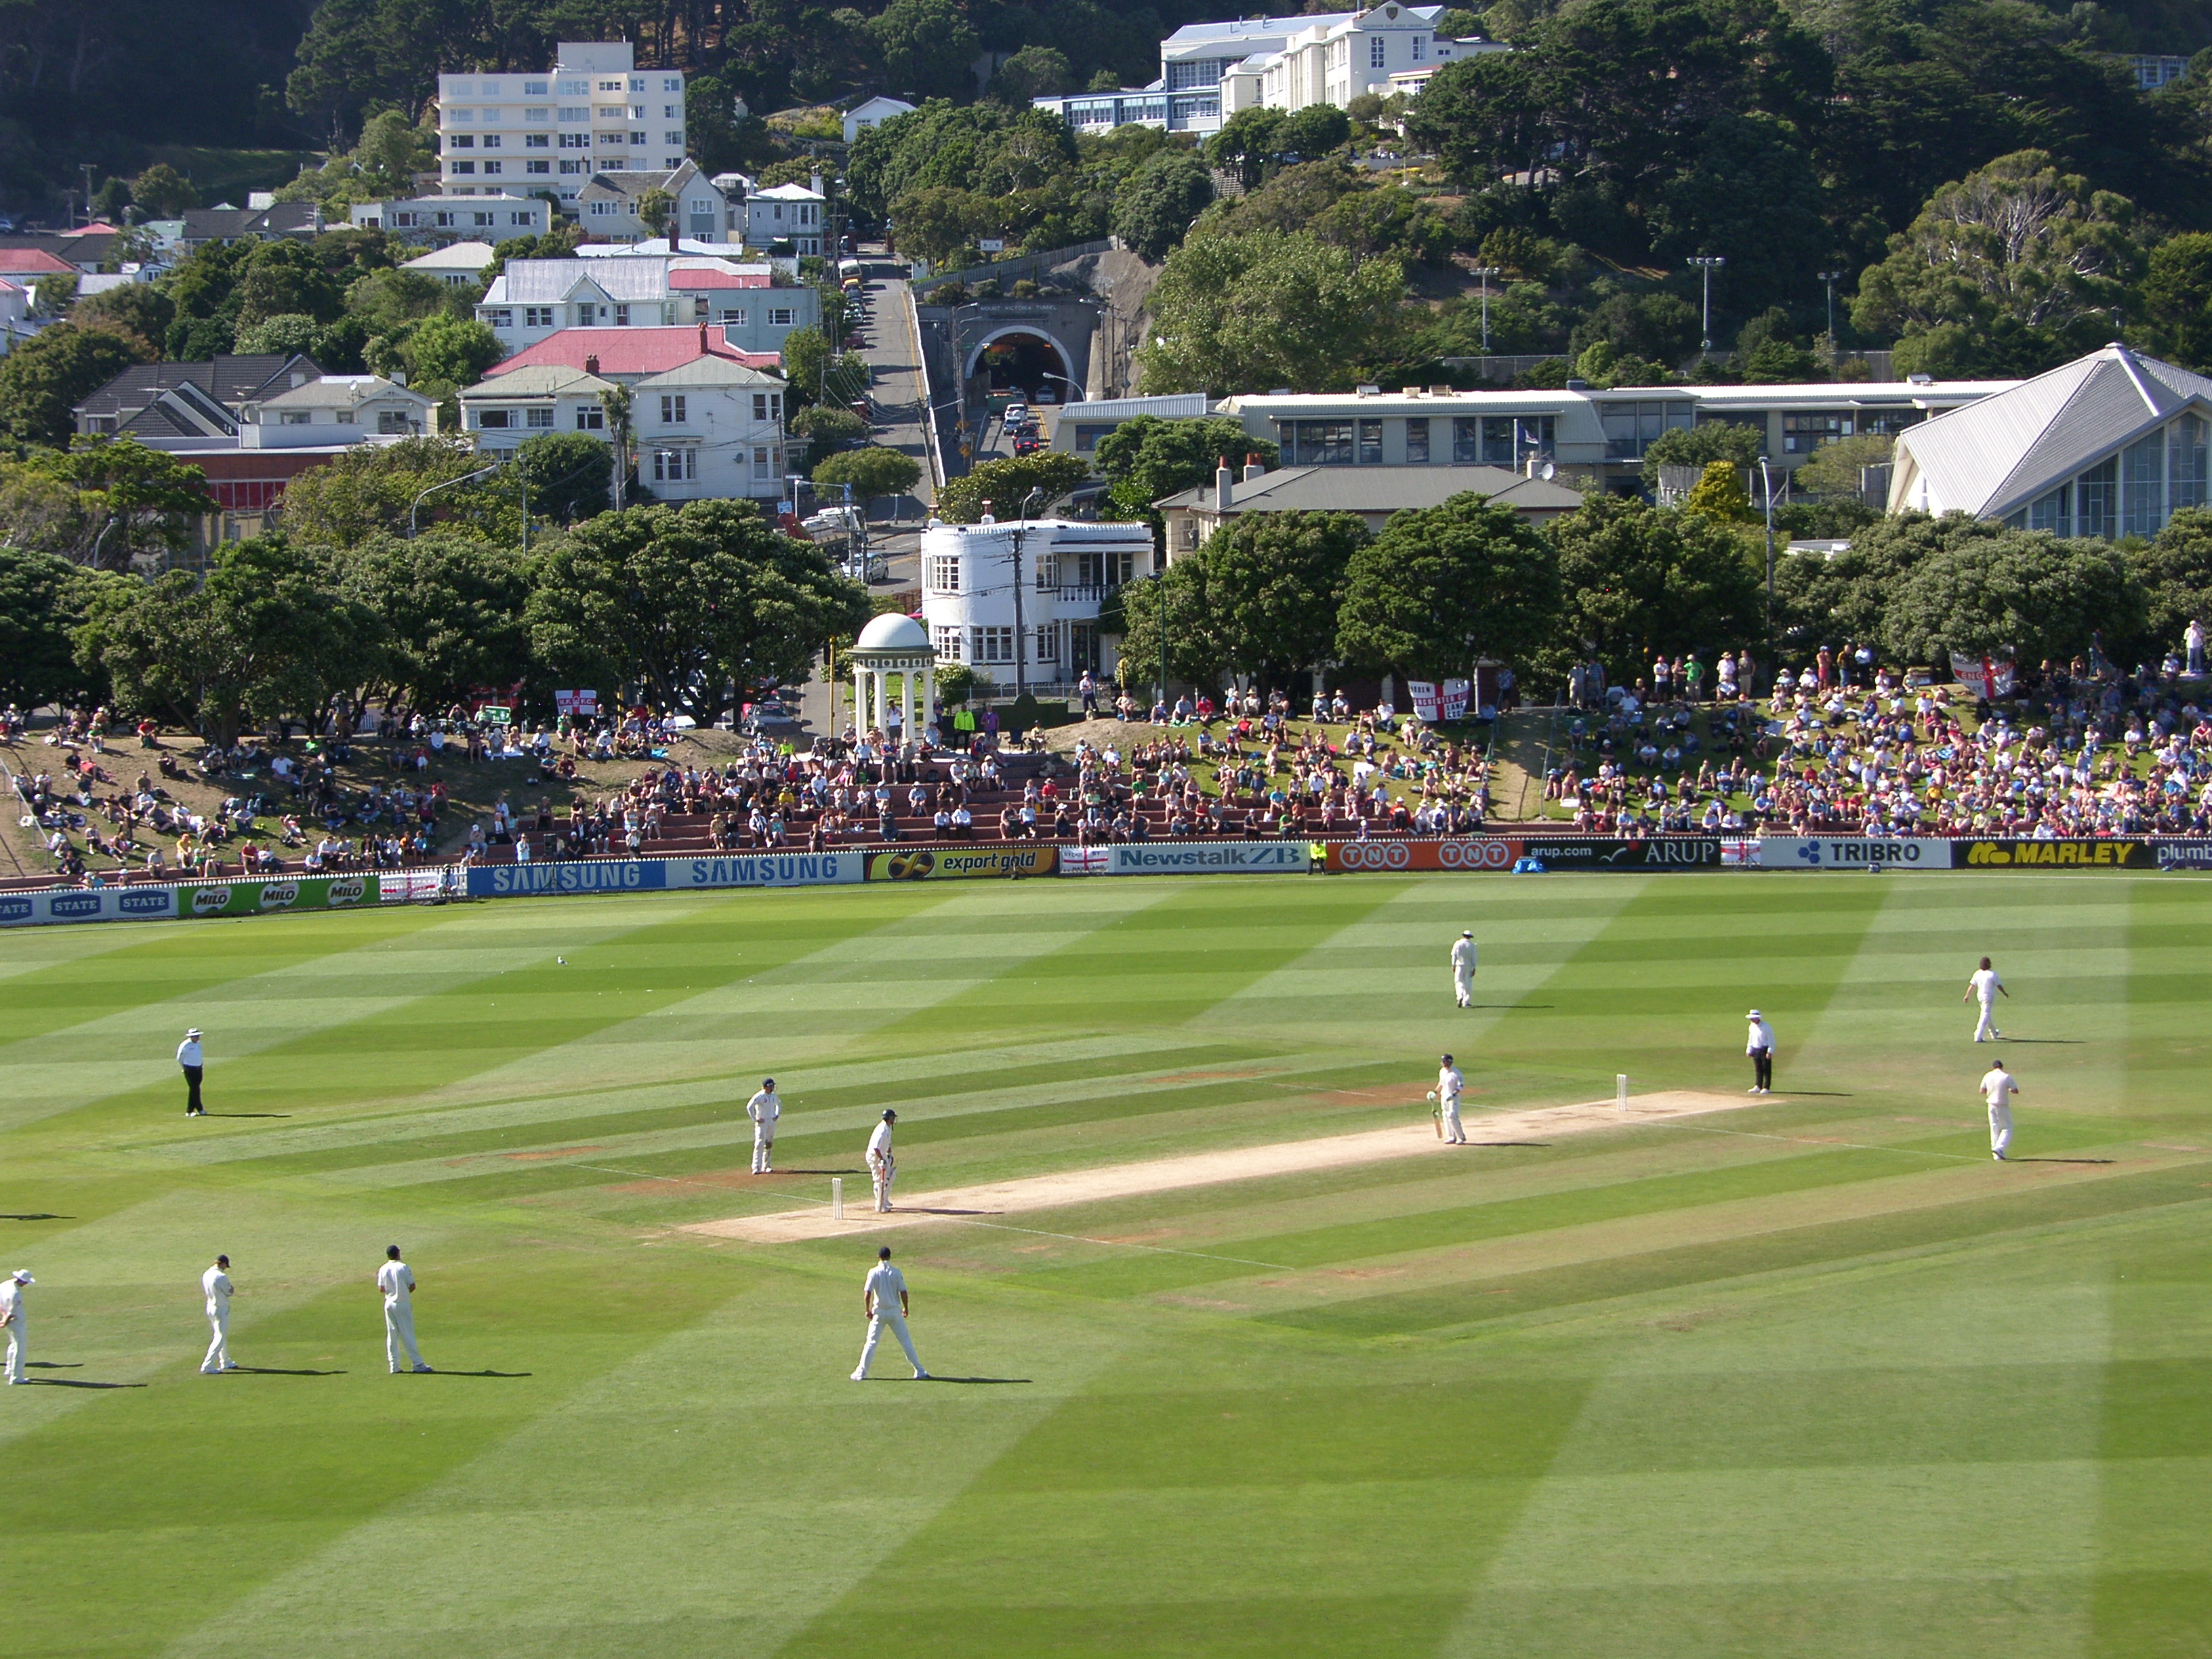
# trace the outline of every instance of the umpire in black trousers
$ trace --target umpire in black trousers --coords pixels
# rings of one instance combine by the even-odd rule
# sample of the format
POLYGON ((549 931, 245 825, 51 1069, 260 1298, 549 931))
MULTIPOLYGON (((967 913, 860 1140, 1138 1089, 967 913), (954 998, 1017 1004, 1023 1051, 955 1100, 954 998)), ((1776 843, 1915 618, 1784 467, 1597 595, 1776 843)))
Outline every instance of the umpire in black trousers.
POLYGON ((198 1027, 187 1030, 177 1053, 177 1058, 186 1083, 188 1093, 186 1115, 205 1115, 202 1102, 203 1055, 201 1043, 203 1033, 198 1027))

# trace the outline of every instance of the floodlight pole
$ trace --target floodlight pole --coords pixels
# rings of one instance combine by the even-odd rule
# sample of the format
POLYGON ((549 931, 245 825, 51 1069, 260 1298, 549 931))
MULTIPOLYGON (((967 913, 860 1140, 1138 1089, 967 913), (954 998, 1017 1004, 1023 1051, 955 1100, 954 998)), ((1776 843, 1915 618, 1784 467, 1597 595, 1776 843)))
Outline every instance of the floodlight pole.
POLYGON ((1489 352, 1489 279, 1501 274, 1501 267, 1483 266, 1474 268, 1473 271, 1481 281, 1481 350, 1486 356, 1489 352))
POLYGON ((1765 512, 1765 619, 1766 653, 1770 669, 1774 659, 1774 629, 1773 625, 1775 564, 1773 514, 1773 495, 1768 456, 1762 454, 1759 459, 1763 487, 1765 512))
POLYGON ((1726 264, 1725 256, 1698 256, 1689 258, 1686 262, 1689 266, 1700 269, 1702 282, 1701 319, 1701 351, 1709 353, 1712 348, 1710 322, 1710 288, 1712 271, 1726 264))
POLYGON ((1824 285, 1826 295, 1827 334, 1832 347, 1836 340, 1834 325, 1833 292, 1835 283, 1844 278, 1848 273, 1841 270, 1819 271, 1816 275, 1824 285))

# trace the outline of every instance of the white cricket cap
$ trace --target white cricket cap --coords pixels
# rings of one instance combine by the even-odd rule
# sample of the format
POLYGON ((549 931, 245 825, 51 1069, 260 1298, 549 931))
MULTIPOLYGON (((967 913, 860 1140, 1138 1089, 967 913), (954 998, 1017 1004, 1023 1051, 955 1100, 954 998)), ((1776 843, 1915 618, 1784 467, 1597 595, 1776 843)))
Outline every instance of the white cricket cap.
POLYGON ((27 1285, 33 1284, 36 1282, 27 1269, 17 1268, 10 1276, 18 1282, 27 1285))
POLYGON ((1747 1018, 1755 1019, 1762 1018, 1760 1011, 1754 1008, 1748 1012, 1747 1018))
POLYGON ((185 1035, 187 1040, 199 1039, 204 1035, 200 1028, 190 1028, 185 1035))
POLYGON ((1463 930, 1462 938, 1471 939, 1473 937, 1471 930, 1463 930))

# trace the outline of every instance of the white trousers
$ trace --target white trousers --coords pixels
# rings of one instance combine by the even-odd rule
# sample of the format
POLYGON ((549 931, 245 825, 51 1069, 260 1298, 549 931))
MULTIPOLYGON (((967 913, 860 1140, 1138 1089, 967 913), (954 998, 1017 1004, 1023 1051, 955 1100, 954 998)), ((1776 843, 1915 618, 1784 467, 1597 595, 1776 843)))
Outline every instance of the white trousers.
POLYGON ((865 1380, 884 1331, 887 1327, 896 1338, 918 1376, 924 1370, 915 1347, 903 1315, 895 1308, 880 1306, 870 1322, 864 1346, 855 1376, 865 1380))
POLYGON ((2000 1155, 2008 1152, 2012 1136, 2013 1126, 2011 1109, 2008 1104, 1991 1104, 1988 1109, 1992 1153, 2000 1155))
POLYGON ((1986 999, 1979 1000, 1979 1018, 1974 1033, 1974 1041, 1978 1042, 1994 1038, 1997 1033, 1993 1023, 1993 1000, 1986 999))
POLYGON ((1474 970, 1472 967, 1454 969, 1454 980, 1457 1006, 1464 1008, 1472 1005, 1472 990, 1474 970))
POLYGON ((230 1364, 227 1351, 228 1310, 208 1316, 212 1330, 212 1338, 201 1369, 205 1372, 224 1370, 230 1364))
POLYGON ((1449 1144, 1467 1144, 1461 1117, 1459 1103, 1455 1100, 1443 1102, 1440 1108, 1445 1141, 1449 1144))
POLYGON ((879 1212, 888 1212, 892 1208, 891 1200, 892 1184, 895 1179, 895 1159, 889 1158, 870 1158, 870 1164, 876 1209, 879 1212))
POLYGON ((25 1322, 20 1315, 6 1326, 8 1346, 6 1365, 6 1377, 9 1383, 19 1383, 24 1382, 23 1370, 27 1357, 27 1334, 25 1322))
POLYGON ((416 1345, 410 1305, 396 1304, 387 1302, 385 1309, 387 1358, 390 1367, 395 1372, 402 1370, 402 1346, 411 1366, 421 1366, 423 1363, 416 1345))
POLYGON ((751 1173, 770 1173, 774 1132, 769 1125, 757 1123, 755 1127, 751 1173))

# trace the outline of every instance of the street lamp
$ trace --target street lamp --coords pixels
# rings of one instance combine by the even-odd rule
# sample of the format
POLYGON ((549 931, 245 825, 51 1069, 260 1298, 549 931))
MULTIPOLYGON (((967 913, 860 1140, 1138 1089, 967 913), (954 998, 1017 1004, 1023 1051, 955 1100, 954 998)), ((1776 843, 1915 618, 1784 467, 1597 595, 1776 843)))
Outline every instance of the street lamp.
POLYGON ((1775 661, 1773 622, 1775 562, 1774 548, 1773 495, 1769 457, 1762 453, 1759 458, 1764 497, 1766 591, 1765 624, 1767 666, 1771 673, 1775 661))
POLYGON ((1033 487, 1023 498, 1018 523, 1013 532, 1014 542, 1012 556, 1013 590, 1015 620, 1014 659, 1018 699, 1026 694, 1025 665, 1026 645, 1023 605, 1023 582, 1022 555, 1026 530, 1026 521, 1032 503, 1045 493, 1042 486, 1033 487))
POLYGON ((1726 264, 1724 256, 1696 256, 1686 260, 1686 265, 1701 270, 1702 290, 1701 313, 1701 351, 1710 352, 1712 348, 1710 323, 1710 294, 1711 280, 1713 270, 1726 264))
POLYGON ((1813 273, 1820 279, 1820 286, 1828 290, 1828 343, 1832 347, 1836 342, 1836 284, 1851 274, 1846 270, 1822 270, 1813 273))
POLYGON ((417 513, 421 502, 431 494, 487 477, 496 471, 500 463, 495 463, 464 476, 431 485, 416 496, 410 505, 409 539, 414 539, 417 532, 417 513))
POLYGON ((1491 266, 1474 267, 1473 273, 1481 280, 1481 350, 1486 356, 1489 352, 1489 279, 1501 274, 1502 268, 1491 266))

